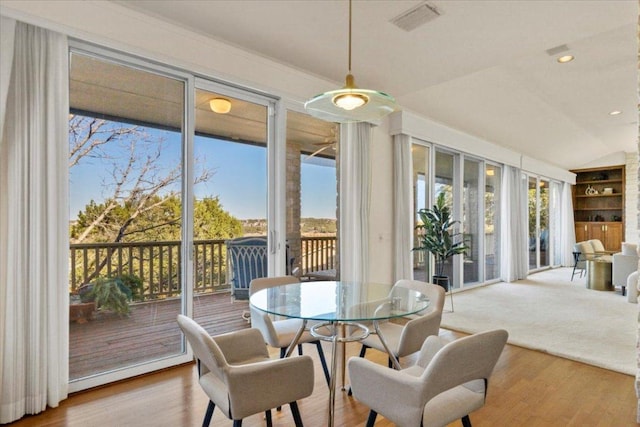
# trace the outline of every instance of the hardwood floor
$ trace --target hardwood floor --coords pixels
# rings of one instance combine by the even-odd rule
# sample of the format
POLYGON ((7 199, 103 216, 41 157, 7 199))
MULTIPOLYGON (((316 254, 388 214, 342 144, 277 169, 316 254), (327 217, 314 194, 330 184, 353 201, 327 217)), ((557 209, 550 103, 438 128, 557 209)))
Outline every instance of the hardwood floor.
MULTIPOLYGON (((636 426, 636 401, 633 377, 507 344, 491 379, 487 402, 482 409, 470 415, 474 427, 524 426, 528 427, 603 426, 619 427, 636 426)), ((57 408, 49 409, 39 415, 26 417, 11 425, 15 427, 38 426, 100 427, 105 426, 200 426, 208 401, 197 382, 194 365, 190 364, 73 395, 57 408)), ((311 355, 316 361, 315 389, 313 395, 298 403, 306 427, 318 427, 327 425, 328 391, 315 350, 310 346, 305 346, 305 354, 311 355)), ((369 410, 344 392, 338 392, 336 400, 336 426, 364 426, 369 410)), ((281 413, 274 413, 274 426, 292 426, 293 421, 288 407, 284 407, 281 413)), ((256 427, 265 425, 262 414, 246 418, 242 426, 256 427)), ((231 427, 232 423, 216 410, 211 426, 231 427)), ((371 350, 366 357, 387 364, 384 355, 371 350)), ((441 329, 441 336, 452 339, 464 335, 441 329)), ((347 349, 348 356, 355 356, 360 348, 355 344, 350 344, 347 349)), ((378 416, 377 427, 388 427, 394 424, 378 416)), ((450 425, 461 426, 460 421, 450 425)))

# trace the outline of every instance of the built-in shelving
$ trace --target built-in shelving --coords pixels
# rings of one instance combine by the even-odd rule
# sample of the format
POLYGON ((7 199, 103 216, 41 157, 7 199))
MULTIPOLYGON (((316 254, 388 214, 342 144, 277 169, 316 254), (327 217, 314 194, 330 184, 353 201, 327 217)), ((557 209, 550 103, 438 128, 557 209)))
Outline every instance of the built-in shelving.
POLYGON ((576 175, 576 184, 573 188, 573 201, 576 241, 582 241, 592 239, 600 239, 608 250, 619 250, 623 236, 625 176, 625 165, 607 167, 573 170, 576 175))

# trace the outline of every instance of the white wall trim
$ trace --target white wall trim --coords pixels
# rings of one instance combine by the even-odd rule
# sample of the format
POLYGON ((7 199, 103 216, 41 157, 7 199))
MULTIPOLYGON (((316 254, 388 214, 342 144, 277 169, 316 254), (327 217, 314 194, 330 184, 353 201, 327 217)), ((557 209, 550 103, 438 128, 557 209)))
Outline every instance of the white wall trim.
POLYGON ((430 119, 422 117, 407 111, 399 111, 392 114, 390 118, 390 135, 406 134, 419 139, 453 148, 462 152, 500 163, 516 167, 530 173, 573 184, 575 183, 575 174, 561 168, 542 161, 525 156, 515 151, 480 138, 449 127, 430 119))

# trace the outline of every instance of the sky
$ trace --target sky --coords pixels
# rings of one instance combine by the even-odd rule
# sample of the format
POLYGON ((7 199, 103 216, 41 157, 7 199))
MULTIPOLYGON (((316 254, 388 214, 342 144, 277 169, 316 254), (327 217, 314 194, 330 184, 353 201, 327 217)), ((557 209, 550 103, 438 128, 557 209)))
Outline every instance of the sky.
MULTIPOLYGON (((239 219, 266 218, 267 206, 267 177, 266 148, 197 136, 194 145, 195 157, 201 161, 196 167, 196 172, 206 165, 214 174, 207 183, 198 184, 194 189, 196 198, 218 196, 224 209, 239 219)), ((301 173, 301 217, 336 218, 336 188, 335 167, 322 166, 322 162, 303 162, 301 173)), ((109 164, 101 163, 100 159, 86 157, 83 162, 70 170, 70 216, 73 220, 92 198, 99 203, 109 192, 96 190, 103 189, 105 182, 111 182, 110 171, 114 168, 109 164)), ((161 155, 155 163, 161 169, 169 170, 180 158, 180 139, 178 135, 170 131, 148 130, 150 137, 164 139, 161 155)), ((121 146, 113 145, 105 150, 105 154, 114 158, 115 164, 121 164, 129 153, 121 146)), ((179 190, 177 185, 173 190, 179 190)))

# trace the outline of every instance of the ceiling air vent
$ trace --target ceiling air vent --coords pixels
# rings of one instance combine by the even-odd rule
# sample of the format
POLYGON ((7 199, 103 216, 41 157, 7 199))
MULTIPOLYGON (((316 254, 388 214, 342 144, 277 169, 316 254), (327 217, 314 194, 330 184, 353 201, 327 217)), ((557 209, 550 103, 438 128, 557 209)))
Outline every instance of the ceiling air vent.
POLYGON ((555 56, 560 53, 565 52, 569 50, 569 47, 565 44, 548 49, 546 51, 549 56, 555 56))
POLYGON ((436 18, 441 14, 436 7, 425 2, 409 10, 390 20, 391 23, 406 31, 411 31, 424 24, 436 18))

